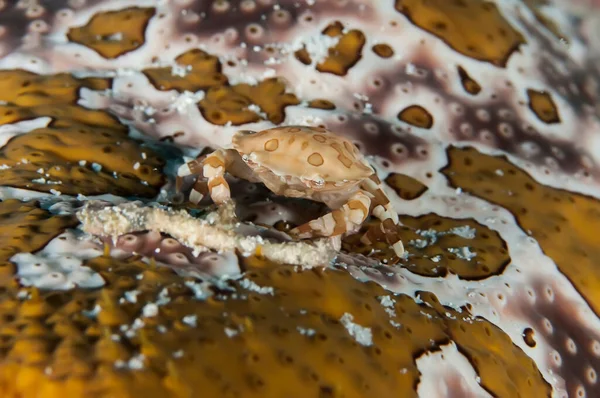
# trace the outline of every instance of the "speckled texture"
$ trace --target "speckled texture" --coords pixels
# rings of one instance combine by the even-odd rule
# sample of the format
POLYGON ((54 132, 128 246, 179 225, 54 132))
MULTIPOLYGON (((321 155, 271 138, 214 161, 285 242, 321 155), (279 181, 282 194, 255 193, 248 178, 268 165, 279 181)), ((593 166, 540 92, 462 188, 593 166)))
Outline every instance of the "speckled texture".
POLYGON ((35 1, 0 2, 0 326, 0 396, 14 398, 174 396, 467 397, 593 397, 599 395, 600 313, 597 225, 600 190, 600 45, 600 6, 597 0, 405 0, 373 2, 358 0, 171 0, 73 0, 35 1), (261 131, 281 124, 328 128, 356 145, 375 169, 403 225, 398 228, 407 252, 399 259, 385 242, 379 222, 370 218, 358 234, 345 237, 335 262, 311 269, 266 261, 257 242, 287 244, 290 230, 328 211, 319 203, 276 196, 261 185, 228 177, 240 222, 218 218, 208 199, 194 205, 175 194, 180 184, 187 195, 192 181, 174 181, 178 166, 201 154, 228 147, 236 130, 261 131), (253 235, 251 250, 194 253, 182 225, 169 225, 108 239, 82 232, 76 216, 91 198, 106 206, 139 200, 171 215, 182 209, 237 236, 253 235), (179 242, 159 230, 182 234, 179 242), (46 277, 58 271, 60 283, 46 277))

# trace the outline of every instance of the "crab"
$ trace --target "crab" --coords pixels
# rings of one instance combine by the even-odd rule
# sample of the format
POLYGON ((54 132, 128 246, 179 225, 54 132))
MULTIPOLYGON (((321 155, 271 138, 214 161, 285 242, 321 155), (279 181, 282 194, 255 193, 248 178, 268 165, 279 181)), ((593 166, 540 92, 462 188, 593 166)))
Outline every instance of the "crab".
POLYGON ((382 187, 381 183, 374 170, 356 146, 350 141, 323 128, 304 126, 287 126, 268 129, 259 132, 239 131, 234 134, 231 149, 219 149, 207 155, 183 164, 178 171, 178 181, 187 176, 193 175, 197 177, 189 196, 190 202, 197 203, 208 193, 215 204, 222 205, 231 201, 231 192, 224 173, 256 183, 261 182, 275 194, 295 198, 304 198, 322 202, 330 208, 331 212, 290 230, 288 234, 297 239, 307 239, 323 237, 336 237, 357 232, 370 214, 379 219, 387 242, 398 256, 402 256, 404 249, 397 232, 399 219, 382 187))

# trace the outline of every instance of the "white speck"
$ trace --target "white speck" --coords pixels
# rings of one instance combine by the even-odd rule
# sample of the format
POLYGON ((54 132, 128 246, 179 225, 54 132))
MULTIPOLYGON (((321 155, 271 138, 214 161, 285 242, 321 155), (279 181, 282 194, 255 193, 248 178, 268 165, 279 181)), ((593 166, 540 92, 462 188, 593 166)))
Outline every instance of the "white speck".
POLYGON ((100 305, 96 304, 96 306, 91 310, 83 310, 82 313, 85 316, 89 318, 96 318, 96 317, 99 313, 101 310, 101 309, 100 305))
POLYGON ((184 351, 180 349, 180 350, 173 352, 172 355, 174 358, 179 358, 183 357, 184 353, 184 351))
POLYGON ((100 172, 102 169, 102 165, 99 164, 94 162, 91 166, 92 170, 94 170, 96 172, 100 172))
POLYGON ((316 334, 316 333, 315 329, 309 328, 305 328, 298 326, 297 329, 298 330, 300 334, 310 337, 316 334))
POLYGON ((187 74, 189 70, 190 69, 186 66, 178 65, 173 65, 171 68, 171 75, 174 76, 181 77, 185 77, 187 74))
POLYGON ((348 313, 344 313, 340 320, 342 324, 347 330, 350 335, 356 340, 356 342, 364 346, 370 346, 373 344, 372 337, 372 332, 370 328, 364 327, 353 322, 353 316, 348 313))
POLYGON ((244 278, 244 279, 240 280, 240 286, 243 288, 256 292, 260 294, 267 294, 274 295, 274 291, 273 287, 261 287, 254 282, 248 279, 244 278))
POLYGON ((239 330, 226 327, 225 328, 224 330, 226 335, 230 338, 235 336, 239 334, 239 330))
POLYGON ((143 368, 144 366, 144 362, 145 357, 142 353, 131 358, 128 362, 128 368, 138 370, 143 368))
POLYGON ((188 315, 183 317, 182 322, 192 327, 196 327, 197 325, 197 316, 195 315, 188 315))
POLYGON ((474 239, 476 235, 476 230, 468 225, 464 225, 466 226, 457 227, 450 229, 449 233, 451 233, 466 239, 474 239))
POLYGON ((127 291, 124 293, 125 299, 131 303, 136 303, 137 301, 137 297, 140 293, 139 291, 135 290, 130 290, 132 291, 127 291))
POLYGON ((158 313, 158 307, 156 304, 152 303, 148 303, 143 307, 142 312, 144 317, 153 317, 157 315, 158 313))
POLYGON ((459 258, 467 260, 467 261, 471 261, 473 258, 477 256, 477 252, 471 252, 469 247, 465 246, 466 247, 454 248, 448 248, 448 251, 452 253, 457 255, 459 258))
POLYGON ((136 170, 138 170, 140 168, 140 164, 141 163, 137 162, 133 165, 133 169, 136 170))
POLYGON ((60 196, 61 195, 61 191, 56 190, 54 189, 50 189, 50 193, 51 193, 56 196, 60 196))

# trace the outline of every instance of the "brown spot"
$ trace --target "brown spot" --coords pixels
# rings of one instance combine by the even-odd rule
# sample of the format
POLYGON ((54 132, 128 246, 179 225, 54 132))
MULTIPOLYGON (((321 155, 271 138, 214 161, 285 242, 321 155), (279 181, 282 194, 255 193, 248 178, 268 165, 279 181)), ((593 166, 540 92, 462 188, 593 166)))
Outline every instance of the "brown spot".
POLYGON ((504 156, 496 157, 483 154, 472 148, 462 148, 450 147, 448 151, 449 165, 441 170, 446 176, 453 187, 460 188, 465 192, 500 206, 512 212, 522 229, 535 238, 545 254, 554 260, 561 272, 565 275, 588 302, 596 314, 600 314, 600 236, 597 232, 600 228, 600 201, 594 198, 546 186, 539 183, 528 174, 511 163, 504 156), (497 174, 495 170, 501 170, 502 174, 497 174))
POLYGON ((248 109, 251 104, 257 104, 267 116, 268 120, 276 124, 283 122, 285 115, 285 107, 301 103, 295 95, 286 92, 286 87, 282 80, 275 78, 271 78, 262 81, 256 85, 242 84, 231 86, 216 86, 209 89, 199 105, 202 115, 211 123, 218 125, 227 125, 230 121, 232 125, 238 125, 260 121, 262 117, 255 112, 248 109))
POLYGON ((411 105, 402 110, 398 115, 398 119, 407 123, 415 126, 421 128, 428 129, 433 126, 433 116, 424 108, 418 105, 411 105))
MULTIPOLYGON (((339 21, 335 21, 324 29, 322 34, 332 37, 339 37, 338 43, 333 47, 328 50, 328 55, 322 62, 317 65, 316 69, 323 73, 330 73, 342 76, 346 75, 349 69, 357 63, 362 58, 362 50, 366 40, 364 35, 361 31, 355 30, 351 30, 343 34, 344 27, 339 21)), ((303 63, 309 65, 312 61, 308 53, 304 48, 295 52, 295 57, 303 63)))
POLYGON ((307 142, 306 140, 302 142, 301 146, 301 150, 305 150, 309 145, 308 140, 307 142))
POLYGON ((462 86, 466 92, 473 95, 477 95, 481 90, 481 86, 473 79, 469 75, 461 66, 458 66, 458 71, 462 86))
POLYGON ((268 140, 264 145, 264 148, 265 150, 270 152, 274 151, 278 149, 279 143, 278 139, 270 139, 272 140, 268 140))
POLYGON ((323 158, 319 153, 315 152, 316 153, 312 153, 307 159, 308 163, 312 165, 313 166, 320 166, 324 163, 324 159, 323 158))
POLYGON ((413 200, 421 196, 428 189, 426 185, 423 184, 419 181, 409 176, 402 174, 394 173, 390 173, 390 175, 386 178, 385 182, 394 190, 399 197, 405 200, 413 200))
POLYGON ((309 65, 313 62, 308 52, 305 48, 301 48, 303 49, 298 50, 294 53, 295 57, 302 63, 305 65, 309 65))
MULTIPOLYGON (((420 292, 419 300, 404 294, 395 294, 389 310, 379 304, 382 297, 391 293, 375 283, 368 283, 355 279, 346 270, 326 269, 295 270, 287 265, 274 264, 256 256, 239 258, 247 280, 231 280, 212 297, 198 301, 184 278, 176 274, 171 267, 148 264, 137 256, 121 259, 102 256, 83 262, 107 280, 102 289, 77 289, 67 292, 29 290, 28 300, 18 299, 19 286, 10 279, 4 284, 0 318, 3 339, 0 354, 0 384, 5 397, 30 397, 41 391, 56 391, 64 396, 92 396, 108 387, 112 395, 141 394, 148 398, 189 395, 190 391, 201 391, 208 397, 242 396, 249 397, 338 396, 342 390, 345 398, 376 397, 414 397, 420 375, 415 360, 421 355, 453 340, 470 361, 490 395, 502 397, 547 397, 550 391, 534 362, 499 329, 484 319, 476 318, 466 309, 459 311, 442 307, 433 295, 420 292), (172 303, 161 308, 157 316, 144 318, 145 325, 131 341, 118 326, 133 324, 145 303, 154 300, 161 292, 167 292, 172 303), (353 315, 352 321, 372 331, 374 345, 366 347, 356 342, 340 320, 345 313, 353 315), (144 368, 143 377, 131 376, 114 367, 116 361, 126 361, 141 351, 152 365, 144 368), (139 291, 137 303, 118 303, 125 290, 139 291), (260 295, 246 281, 255 286, 271 286, 274 295, 260 295), (198 327, 188 327, 180 320, 189 315, 197 316, 198 327), (97 306, 102 309, 95 318, 81 315, 97 306), (224 328, 241 331, 233 338, 223 332, 224 328), (182 351, 183 358, 174 360, 172 353, 182 351), (43 373, 46 367, 53 369, 52 378, 43 373), (164 333, 156 331, 157 326, 169 325, 164 333), (313 330, 314 335, 301 334, 297 330, 313 330), (31 377, 34 383, 14 383, 31 377), (389 325, 392 318, 400 327, 389 325)), ((153 245, 140 236, 141 243, 146 247, 153 245)))
POLYGON ((393 56, 394 55, 394 51, 393 50, 390 46, 386 44, 380 43, 381 44, 377 44, 372 47, 372 51, 379 56, 383 58, 389 58, 393 56))
POLYGON ((155 13, 155 8, 148 8, 132 7, 116 11, 109 11, 97 13, 92 17, 86 25, 72 28, 68 31, 67 36, 69 40, 91 48, 105 58, 113 59, 138 48, 144 44, 146 27, 150 19, 155 13))
POLYGON ((538 91, 528 88, 527 93, 529 100, 528 106, 540 120, 548 124, 560 123, 560 118, 558 110, 550 94, 543 91, 538 91))
POLYGON ((309 107, 317 109, 332 110, 336 109, 335 105, 331 102, 327 100, 321 99, 315 99, 317 100, 312 100, 307 103, 309 107))
POLYGON ((526 344, 530 347, 536 347, 535 334, 532 328, 525 328, 523 332, 523 338, 526 344))
POLYGON ((155 196, 164 182, 164 176, 161 171, 164 162, 151 148, 142 148, 139 142, 128 137, 127 128, 106 111, 88 109, 77 104, 79 90, 84 87, 93 90, 103 90, 110 87, 110 80, 96 79, 77 79, 68 74, 38 76, 32 72, 17 71, 0 71, 0 125, 47 116, 52 118, 50 125, 12 138, 0 151, 0 163, 11 167, 2 171, 2 184, 8 186, 45 192, 54 190, 70 195, 94 195, 107 194, 148 197, 155 196), (44 170, 44 179, 52 183, 40 181, 39 168, 44 170), (101 164, 102 170, 93 170, 92 163, 101 164), (141 164, 136 170, 132 167, 137 161, 141 164), (88 160, 85 165, 78 164, 81 159, 88 160), (147 159, 142 159, 142 152, 146 154, 147 159))
POLYGON ((315 134, 314 136, 313 134, 313 139, 318 142, 320 143, 324 143, 327 140, 325 136, 317 134, 315 134))
POLYGON ((301 132, 302 130, 301 128, 293 127, 294 128, 290 128, 289 127, 288 132, 293 133, 301 132))
POLYGON ((343 33, 344 28, 343 24, 339 21, 334 21, 334 22, 327 26, 322 32, 323 35, 326 35, 333 38, 341 36, 343 33))
POLYGON ((498 233, 472 219, 466 219, 456 220, 431 213, 419 217, 399 216, 402 226, 396 227, 401 240, 404 242, 412 256, 407 260, 397 258, 392 248, 386 243, 379 223, 375 220, 368 221, 359 233, 345 238, 343 242, 343 248, 348 251, 361 254, 391 263, 400 262, 404 268, 416 274, 431 277, 442 277, 451 272, 462 279, 473 280, 479 280, 501 274, 510 262, 510 258, 506 243, 498 233), (469 247, 471 252, 477 254, 470 260, 453 251, 462 247, 469 247), (475 238, 471 239, 455 231, 466 228, 474 231, 475 238), (368 233, 369 238, 377 243, 366 245, 359 241, 363 233, 368 233), (426 231, 436 234, 436 243, 431 243, 430 238, 421 232, 426 231), (438 262, 433 262, 431 258, 437 258, 438 262), (416 242, 411 245, 407 242, 416 242))
POLYGON ((503 16, 495 4, 487 1, 477 0, 396 0, 395 8, 404 15, 413 23, 420 28, 438 37, 455 50, 466 56, 479 60, 492 63, 497 66, 504 67, 512 53, 525 43, 525 39, 503 16))
POLYGON ((165 91, 171 90, 195 92, 201 90, 206 90, 212 87, 227 85, 227 77, 222 72, 221 65, 218 58, 199 49, 192 49, 180 55, 176 59, 176 63, 181 66, 189 68, 184 77, 173 74, 172 67, 149 68, 142 70, 150 81, 157 89, 165 91))

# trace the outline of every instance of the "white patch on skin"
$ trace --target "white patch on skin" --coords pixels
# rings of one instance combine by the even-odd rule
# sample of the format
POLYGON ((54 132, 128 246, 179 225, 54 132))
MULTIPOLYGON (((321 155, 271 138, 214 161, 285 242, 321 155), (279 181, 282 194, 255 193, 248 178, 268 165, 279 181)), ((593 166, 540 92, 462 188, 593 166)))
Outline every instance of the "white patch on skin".
POLYGON ((105 282, 101 276, 90 268, 83 265, 83 261, 102 255, 102 251, 90 245, 86 248, 85 244, 77 250, 72 250, 72 245, 69 241, 69 234, 63 234, 66 240, 61 240, 59 236, 48 243, 44 249, 34 254, 30 253, 17 253, 9 259, 18 266, 16 275, 23 286, 33 286, 44 289, 61 290, 69 290, 77 287, 84 288, 96 288, 104 286, 105 282))
POLYGON ((440 347, 441 351, 431 352, 426 352, 415 361, 418 369, 421 374, 419 383, 417 389, 418 396, 423 397, 432 397, 441 398, 450 397, 467 397, 490 398, 492 397, 479 383, 480 378, 467 358, 459 352, 454 342, 448 344, 440 347))
POLYGON ((4 124, 0 126, 0 148, 4 147, 10 139, 16 136, 20 135, 25 134, 34 130, 47 127, 52 120, 50 117, 39 117, 34 119, 22 121, 10 124, 4 124))
POLYGON ((351 336, 356 340, 356 342, 364 346, 369 346, 373 345, 373 341, 372 332, 370 328, 362 326, 358 324, 353 322, 354 318, 352 314, 348 313, 344 313, 340 320, 342 324, 346 329, 351 336))

